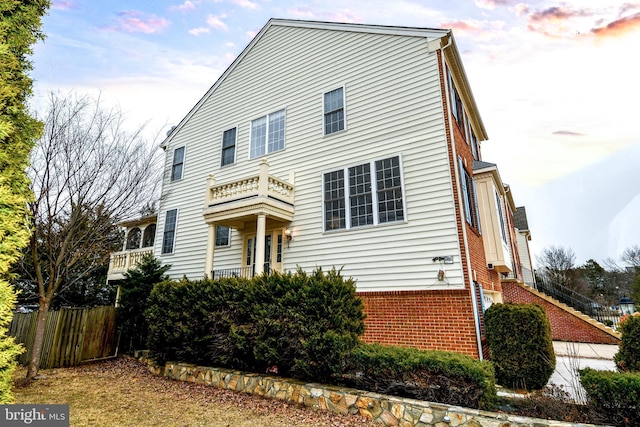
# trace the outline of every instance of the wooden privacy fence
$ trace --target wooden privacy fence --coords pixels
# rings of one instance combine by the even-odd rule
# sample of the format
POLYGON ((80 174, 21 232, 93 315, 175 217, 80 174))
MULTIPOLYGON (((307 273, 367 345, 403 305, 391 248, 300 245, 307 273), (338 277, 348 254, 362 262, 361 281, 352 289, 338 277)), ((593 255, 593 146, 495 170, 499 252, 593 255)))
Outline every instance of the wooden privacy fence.
MULTIPOLYGON (((40 369, 74 366, 89 360, 113 356, 117 348, 117 335, 115 317, 115 307, 109 306, 104 306, 93 308, 72 308, 48 312, 47 320, 40 362, 40 369)), ((15 313, 9 328, 9 334, 15 337, 17 342, 22 343, 27 350, 17 360, 22 364, 28 364, 31 357, 31 352, 35 335, 37 312, 29 313, 15 313)))

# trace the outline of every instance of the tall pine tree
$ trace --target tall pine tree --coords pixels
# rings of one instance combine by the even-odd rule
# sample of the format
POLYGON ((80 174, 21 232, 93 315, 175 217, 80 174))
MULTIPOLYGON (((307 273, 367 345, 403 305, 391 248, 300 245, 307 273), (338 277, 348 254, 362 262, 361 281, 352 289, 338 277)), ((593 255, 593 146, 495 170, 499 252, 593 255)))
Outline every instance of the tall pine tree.
POLYGON ((32 81, 28 74, 31 69, 31 64, 28 57, 32 52, 32 45, 38 40, 44 38, 41 29, 41 19, 49 7, 49 0, 1 0, 0 5, 0 403, 11 403, 10 383, 12 371, 15 366, 15 357, 22 350, 8 335, 7 327, 11 320, 15 301, 15 292, 7 281, 11 264, 21 255, 21 249, 28 243, 29 233, 27 226, 27 203, 31 197, 26 170, 28 165, 30 152, 42 130, 42 124, 29 115, 26 101, 32 90, 32 81))

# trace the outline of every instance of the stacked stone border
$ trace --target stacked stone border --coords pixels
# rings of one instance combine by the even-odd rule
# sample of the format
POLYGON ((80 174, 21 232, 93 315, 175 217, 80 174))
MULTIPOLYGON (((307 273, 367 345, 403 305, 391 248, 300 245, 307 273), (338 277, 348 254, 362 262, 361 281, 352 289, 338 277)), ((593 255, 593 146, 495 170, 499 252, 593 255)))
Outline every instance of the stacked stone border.
POLYGON ((155 365, 145 357, 140 357, 154 374, 182 381, 203 384, 223 389, 253 394, 268 398, 292 402, 317 409, 345 415, 349 414, 365 416, 381 426, 420 427, 445 427, 449 426, 472 427, 565 427, 595 426, 591 424, 580 424, 516 416, 503 413, 485 411, 378 394, 359 390, 313 383, 308 383, 286 378, 267 376, 227 369, 206 367, 185 363, 169 362, 163 367, 155 365))

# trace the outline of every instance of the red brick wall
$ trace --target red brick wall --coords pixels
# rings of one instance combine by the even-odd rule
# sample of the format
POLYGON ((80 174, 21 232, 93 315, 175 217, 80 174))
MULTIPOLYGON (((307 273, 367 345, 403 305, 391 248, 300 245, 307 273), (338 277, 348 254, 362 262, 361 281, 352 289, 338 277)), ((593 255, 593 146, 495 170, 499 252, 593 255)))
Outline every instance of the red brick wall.
POLYGON ((586 321, 575 316, 570 313, 538 296, 516 283, 506 282, 502 284, 504 302, 521 303, 534 303, 540 305, 545 309, 551 324, 552 334, 553 340, 573 342, 578 342, 600 344, 619 344, 619 339, 605 332, 586 321))
POLYGON ((392 345, 459 352, 478 358, 478 352, 473 315, 472 301, 468 289, 457 291, 406 291, 358 293, 359 297, 363 299, 366 314, 365 325, 365 332, 362 337, 365 342, 392 345))

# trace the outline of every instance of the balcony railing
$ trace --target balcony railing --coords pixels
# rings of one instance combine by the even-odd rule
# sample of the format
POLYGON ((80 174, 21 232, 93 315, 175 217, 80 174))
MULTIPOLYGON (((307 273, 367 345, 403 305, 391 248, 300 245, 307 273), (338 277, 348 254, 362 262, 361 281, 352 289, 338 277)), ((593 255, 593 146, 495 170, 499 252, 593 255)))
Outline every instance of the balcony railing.
POLYGON ((294 188, 293 184, 268 174, 268 164, 264 161, 260 166, 260 170, 258 174, 222 184, 216 184, 212 174, 209 177, 207 191, 207 205, 211 206, 226 203, 237 200, 247 199, 258 196, 271 198, 280 200, 291 205, 294 203, 294 188))
MULTIPOLYGON (((228 278, 244 278, 249 279, 255 276, 255 266, 250 266, 248 267, 243 267, 224 269, 214 269, 211 276, 213 279, 228 278)), ((271 267, 269 263, 265 263, 264 266, 263 274, 270 274, 271 270, 271 267)))
POLYGON ((140 263, 145 254, 153 254, 153 247, 147 247, 145 248, 123 251, 110 254, 110 261, 109 265, 108 276, 111 276, 115 274, 121 274, 140 263))

